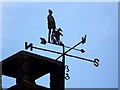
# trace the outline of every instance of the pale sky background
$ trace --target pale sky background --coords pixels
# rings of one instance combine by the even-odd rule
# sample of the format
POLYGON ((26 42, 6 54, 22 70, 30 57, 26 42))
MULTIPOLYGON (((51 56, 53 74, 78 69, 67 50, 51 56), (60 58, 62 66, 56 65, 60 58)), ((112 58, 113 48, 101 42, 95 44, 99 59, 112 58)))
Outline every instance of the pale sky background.
MULTIPOLYGON (((52 9, 53 11, 53 15, 55 18, 57 26, 57 28, 62 27, 63 31, 64 36, 60 38, 64 43, 64 44, 68 46, 72 46, 81 40, 81 37, 87 34, 87 43, 83 45, 78 46, 77 48, 81 49, 81 48, 85 49, 86 52, 83 54, 79 52, 75 51, 70 51, 69 54, 71 54, 75 55, 92 59, 97 58, 101 59, 100 60, 100 66, 96 68, 92 63, 85 61, 79 60, 74 58, 66 57, 66 64, 69 65, 70 70, 69 74, 71 78, 70 80, 66 81, 66 87, 69 88, 110 88, 117 88, 118 86, 118 3, 112 2, 103 3, 99 2, 99 3, 88 2, 82 3, 83 2, 71 3, 51 3, 31 3, 25 2, 27 3, 3 3, 2 6, 2 48, 0 48, 2 51, 2 60, 16 53, 21 50, 25 50, 24 48, 24 44, 26 41, 31 42, 36 46, 38 47, 55 50, 56 51, 62 51, 62 49, 63 48, 52 45, 47 44, 46 46, 40 44, 39 39, 39 37, 45 37, 47 40, 47 31, 48 33, 47 25, 47 21, 48 9, 52 9)), ((6 77, 7 76, 3 76, 3 87, 9 87, 15 84, 15 79, 6 77)), ((54 54, 41 51, 35 50, 31 52, 41 55, 56 59, 59 55, 54 54)), ((41 79, 37 80, 36 79, 37 84, 43 85, 49 87, 49 75, 46 76, 41 79)))

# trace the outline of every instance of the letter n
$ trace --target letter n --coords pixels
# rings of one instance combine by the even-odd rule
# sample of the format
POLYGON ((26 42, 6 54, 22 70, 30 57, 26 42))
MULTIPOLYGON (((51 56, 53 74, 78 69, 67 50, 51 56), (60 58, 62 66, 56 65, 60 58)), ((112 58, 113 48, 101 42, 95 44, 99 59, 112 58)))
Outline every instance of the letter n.
POLYGON ((27 50, 29 47, 32 52, 33 49, 33 44, 32 43, 28 44, 28 42, 25 42, 25 49, 27 50))

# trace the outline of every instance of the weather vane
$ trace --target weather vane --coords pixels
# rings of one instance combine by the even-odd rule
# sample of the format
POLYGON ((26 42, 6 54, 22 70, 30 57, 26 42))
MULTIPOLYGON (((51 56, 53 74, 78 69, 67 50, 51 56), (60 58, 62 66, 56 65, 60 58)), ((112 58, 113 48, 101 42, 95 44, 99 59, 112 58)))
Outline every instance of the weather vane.
POLYGON ((88 59, 81 57, 73 55, 67 54, 69 51, 74 50, 81 51, 79 52, 83 53, 86 51, 83 49, 80 50, 76 48, 77 46, 81 44, 85 44, 86 42, 87 35, 86 35, 80 39, 82 40, 76 44, 72 47, 66 46, 64 44, 60 39, 60 36, 63 36, 62 31, 61 27, 60 29, 59 27, 57 30, 55 20, 53 16, 52 15, 53 11, 49 9, 49 11, 48 9, 49 15, 47 16, 48 24, 48 31, 49 29, 48 36, 48 41, 45 40, 47 39, 40 37, 40 43, 46 45, 48 43, 54 45, 62 46, 63 50, 62 54, 61 52, 59 52, 55 51, 41 48, 35 47, 34 47, 32 43, 25 42, 25 49, 26 49, 30 48, 31 52, 33 49, 43 50, 41 51, 46 51, 58 54, 60 54, 60 56, 55 59, 57 60, 62 57, 62 61, 64 68, 64 74, 65 76, 63 77, 67 80, 71 78, 70 77, 68 73, 69 72, 69 68, 68 65, 65 65, 65 56, 67 56, 83 60, 88 61, 94 63, 94 66, 98 67, 99 65, 99 59, 95 58, 94 60, 88 59), (65 52, 65 48, 70 48, 66 51, 65 52), (66 69, 66 73, 65 74, 65 69, 66 69))

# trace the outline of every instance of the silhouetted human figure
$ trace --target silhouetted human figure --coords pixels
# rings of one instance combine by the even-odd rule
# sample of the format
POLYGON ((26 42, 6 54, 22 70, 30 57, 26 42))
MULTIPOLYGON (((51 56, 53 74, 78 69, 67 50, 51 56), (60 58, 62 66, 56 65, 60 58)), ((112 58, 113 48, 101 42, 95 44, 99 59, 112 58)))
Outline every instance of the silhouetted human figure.
POLYGON ((47 17, 48 23, 48 30, 49 28, 48 37, 48 41, 50 44, 50 38, 52 28, 53 29, 52 33, 54 33, 56 26, 54 18, 52 15, 53 11, 52 13, 52 10, 48 9, 50 10, 48 10, 49 14, 47 17))

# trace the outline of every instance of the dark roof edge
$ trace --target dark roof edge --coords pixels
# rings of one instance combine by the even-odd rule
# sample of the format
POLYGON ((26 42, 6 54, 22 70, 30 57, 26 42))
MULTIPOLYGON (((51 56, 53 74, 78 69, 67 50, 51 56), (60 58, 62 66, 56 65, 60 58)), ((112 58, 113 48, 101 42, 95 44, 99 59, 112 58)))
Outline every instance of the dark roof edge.
MULTIPOLYGON (((53 59, 43 56, 33 53, 26 51, 22 50, 16 53, 11 56, 10 56, 7 58, 1 61, 3 63, 7 62, 7 61, 12 59, 20 55, 26 55, 31 57, 32 56, 36 58, 43 58, 47 60, 51 60, 53 63, 56 62, 56 60, 54 59, 53 59)), ((58 62, 56 63, 63 63, 61 61, 57 61, 58 62)))

